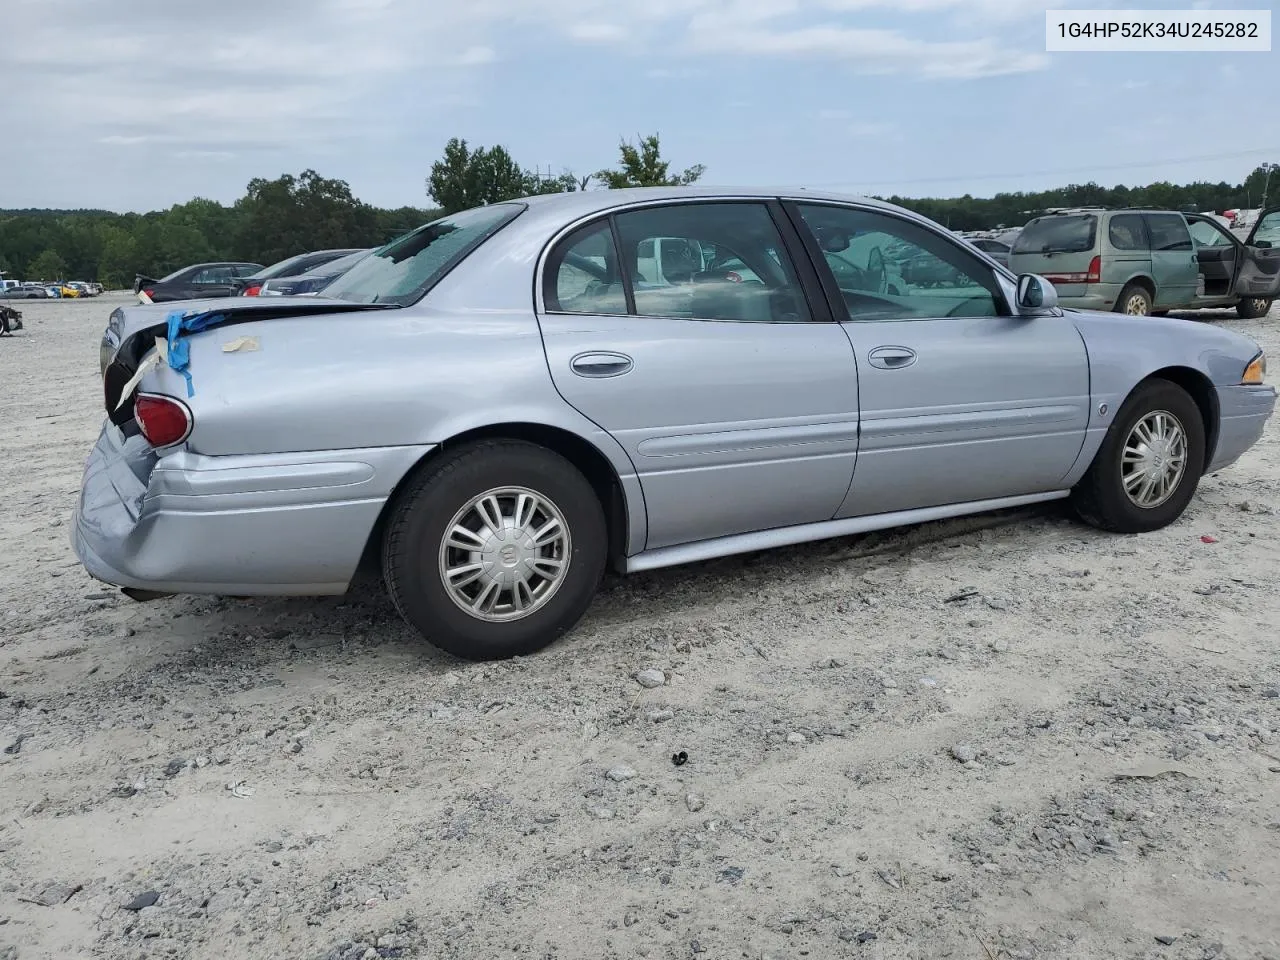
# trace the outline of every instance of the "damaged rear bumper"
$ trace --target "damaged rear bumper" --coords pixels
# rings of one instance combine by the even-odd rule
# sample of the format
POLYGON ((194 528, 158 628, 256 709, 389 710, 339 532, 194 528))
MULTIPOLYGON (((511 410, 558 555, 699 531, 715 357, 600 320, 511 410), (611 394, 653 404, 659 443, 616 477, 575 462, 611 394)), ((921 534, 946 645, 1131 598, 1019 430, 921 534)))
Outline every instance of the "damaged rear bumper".
POLYGON ((88 459, 72 528, 72 546, 91 577, 113 585, 163 593, 198 593, 232 595, 306 595, 343 593, 351 581, 380 512, 397 483, 431 446, 417 446, 211 457, 180 451, 158 456, 141 436, 127 437, 108 421, 88 459))

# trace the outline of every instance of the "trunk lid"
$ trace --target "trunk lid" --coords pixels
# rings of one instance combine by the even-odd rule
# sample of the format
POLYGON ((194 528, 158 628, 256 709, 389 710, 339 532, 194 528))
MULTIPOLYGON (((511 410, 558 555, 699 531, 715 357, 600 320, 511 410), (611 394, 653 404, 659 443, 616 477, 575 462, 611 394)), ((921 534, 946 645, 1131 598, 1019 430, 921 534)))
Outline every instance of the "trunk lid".
POLYGON ((156 349, 156 340, 167 340, 170 315, 176 313, 187 321, 201 324, 197 331, 181 330, 174 343, 208 330, 238 323, 260 322, 286 318, 397 309, 396 304, 368 304, 308 297, 272 297, 267 300, 247 299, 240 301, 224 299, 185 302, 176 311, 173 304, 142 304, 113 311, 104 341, 118 344, 105 368, 103 376, 104 402, 109 419, 128 434, 135 430, 132 399, 139 386, 135 375, 146 356, 156 349))

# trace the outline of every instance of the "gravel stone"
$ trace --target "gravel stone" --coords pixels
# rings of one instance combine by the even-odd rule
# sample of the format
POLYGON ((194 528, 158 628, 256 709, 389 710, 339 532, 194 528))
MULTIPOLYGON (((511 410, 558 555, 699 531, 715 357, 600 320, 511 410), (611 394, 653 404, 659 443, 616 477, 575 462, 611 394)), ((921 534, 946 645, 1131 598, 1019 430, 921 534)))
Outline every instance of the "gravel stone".
POLYGON ((636 682, 642 687, 649 689, 653 689, 663 686, 667 681, 665 673, 661 670, 654 668, 649 668, 639 671, 635 676, 636 682))

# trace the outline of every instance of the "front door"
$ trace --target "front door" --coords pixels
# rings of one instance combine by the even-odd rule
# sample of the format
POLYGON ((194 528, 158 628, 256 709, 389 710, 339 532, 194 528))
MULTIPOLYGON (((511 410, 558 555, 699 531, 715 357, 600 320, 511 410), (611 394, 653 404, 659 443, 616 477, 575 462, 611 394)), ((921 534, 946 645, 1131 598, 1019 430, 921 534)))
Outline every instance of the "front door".
POLYGON ((857 451, 858 384, 851 346, 838 324, 812 310, 782 235, 776 204, 720 201, 636 207, 582 226, 552 249, 543 272, 540 323, 552 378, 564 399, 618 440, 634 463, 643 491, 648 519, 647 549, 740 533, 832 519, 848 489, 857 451), (699 255, 683 266, 654 273, 649 252, 660 238, 664 247, 681 238, 699 255), (744 265, 738 270, 716 268, 727 262, 744 265))
POLYGON ((194 276, 190 282, 193 298, 199 299, 225 297, 233 295, 233 268, 228 265, 206 267, 194 276))
POLYGON ((1261 212, 1247 240, 1243 263, 1237 279, 1235 293, 1242 298, 1265 300, 1280 298, 1280 209, 1274 208, 1261 212))
POLYGON ((791 210, 808 229, 815 261, 826 264, 834 257, 846 261, 825 280, 848 314, 843 324, 859 366, 861 441, 853 484, 837 516, 846 517, 1060 490, 1082 447, 1090 410, 1088 357, 1080 335, 1068 317, 1013 317, 991 268, 958 242, 925 225, 874 209, 798 202, 791 210))
POLYGON ((1203 216, 1189 216, 1187 219, 1201 273, 1205 279, 1204 299, 1218 299, 1232 297, 1243 248, 1242 244, 1215 221, 1203 216))
POLYGON ((1195 301, 1200 271, 1198 258, 1184 217, 1176 213, 1148 213, 1143 215, 1150 235, 1152 272, 1156 288, 1154 305, 1158 310, 1190 305, 1195 301))

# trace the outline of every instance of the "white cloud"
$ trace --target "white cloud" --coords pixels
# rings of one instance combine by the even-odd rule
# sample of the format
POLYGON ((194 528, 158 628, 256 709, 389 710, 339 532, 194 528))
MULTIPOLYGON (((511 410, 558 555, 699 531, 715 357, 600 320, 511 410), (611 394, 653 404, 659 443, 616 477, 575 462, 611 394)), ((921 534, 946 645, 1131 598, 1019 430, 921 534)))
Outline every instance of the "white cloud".
POLYGON ((882 141, 889 140, 902 140, 902 133, 900 128, 896 123, 882 122, 860 122, 851 124, 847 128, 848 133, 853 139, 874 140, 882 141))
POLYGON ((456 58, 452 62, 460 66, 478 66, 494 62, 497 58, 497 53, 492 47, 480 45, 469 46, 456 58))
POLYGON ((613 42, 623 40, 627 35, 627 31, 620 25, 613 23, 606 23, 592 22, 590 23, 576 23, 569 26, 568 31, 569 36, 576 40, 593 43, 606 42, 613 42))

